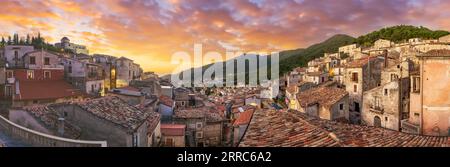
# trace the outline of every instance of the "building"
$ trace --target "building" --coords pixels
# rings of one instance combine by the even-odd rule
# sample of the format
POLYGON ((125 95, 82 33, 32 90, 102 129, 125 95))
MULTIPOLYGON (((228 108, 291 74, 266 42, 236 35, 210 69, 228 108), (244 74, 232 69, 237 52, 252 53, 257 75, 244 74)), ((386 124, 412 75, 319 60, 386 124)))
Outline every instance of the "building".
POLYGON ((383 59, 376 56, 370 56, 355 60, 354 60, 346 64, 345 68, 344 79, 344 84, 346 89, 349 94, 349 99, 350 121, 353 123, 360 123, 360 115, 362 106, 363 96, 363 92, 371 89, 379 85, 381 81, 381 72, 383 65, 383 59))
POLYGON ((311 82, 301 82, 297 84, 289 86, 286 90, 285 96, 286 100, 286 103, 289 109, 291 109, 295 110, 299 108, 299 103, 296 95, 301 92, 305 91, 312 88, 316 86, 317 85, 311 82))
POLYGON ((434 136, 448 136, 450 129, 450 120, 449 122, 450 114, 450 97, 448 92, 450 92, 450 50, 432 50, 419 56, 419 69, 417 73, 411 74, 410 113, 409 111, 409 118, 402 121, 402 131, 410 133, 434 136))
POLYGON ((374 44, 373 48, 376 49, 384 49, 392 47, 394 44, 394 43, 388 40, 382 39, 378 39, 378 40, 374 42, 374 44))
POLYGON ((6 69, 7 84, 5 86, 5 98, 12 100, 13 106, 18 107, 33 104, 42 104, 66 101, 69 100, 78 100, 84 97, 84 93, 72 86, 64 80, 64 67, 58 63, 58 56, 45 51, 34 51, 25 54, 22 58, 23 63, 23 68, 10 68, 6 69))
POLYGON ((125 101, 129 104, 133 106, 137 106, 143 104, 146 97, 145 96, 143 93, 141 93, 139 89, 129 86, 125 87, 112 89, 110 92, 108 92, 107 96, 115 96, 120 98, 125 101))
POLYGON ((123 57, 121 57, 115 60, 117 61, 115 62, 117 81, 116 80, 117 87, 129 86, 127 85, 133 80, 140 79, 141 73, 142 73, 142 69, 138 66, 140 65, 134 63, 133 60, 123 57))
POLYGON ((162 144, 163 147, 185 147, 185 135, 186 125, 182 124, 161 124, 162 144))
POLYGON ((363 126, 318 119, 310 117, 303 113, 291 111, 262 110, 254 113, 249 126, 242 140, 239 144, 239 147, 449 147, 448 137, 434 137, 413 135, 381 128, 363 126))
POLYGON ((158 111, 161 115, 162 116, 162 120, 160 120, 164 122, 172 120, 172 117, 174 113, 175 103, 170 97, 163 95, 162 94, 159 98, 159 107, 158 111))
POLYGON ((56 43, 55 46, 55 47, 60 48, 66 50, 68 50, 75 54, 84 54, 88 55, 89 53, 88 48, 87 50, 86 46, 73 43, 71 43, 69 38, 65 37, 63 37, 60 43, 56 43))
POLYGON ((413 65, 408 61, 400 62, 396 59, 389 63, 387 68, 382 71, 381 76, 381 85, 363 93, 363 108, 361 114, 362 124, 371 126, 387 128, 393 130, 400 131, 400 121, 408 117, 409 107, 409 72, 413 65))
POLYGON ((8 45, 3 47, 3 57, 5 58, 7 66, 7 68, 23 68, 24 62, 23 58, 27 52, 28 53, 34 51, 34 47, 33 46, 19 45, 8 45))
POLYGON ((318 71, 316 72, 307 72, 305 76, 304 74, 304 80, 302 81, 311 82, 316 84, 320 84, 328 81, 329 79, 328 77, 329 73, 325 72, 318 71))
POLYGON ((67 81, 77 88, 85 92, 85 93, 97 96, 103 96, 105 92, 104 85, 105 73, 102 66, 98 64, 92 63, 71 58, 62 58, 62 62, 64 66, 64 71, 67 81))
POLYGON ((252 107, 248 107, 244 109, 241 108, 241 110, 239 114, 233 123, 233 147, 237 146, 243 137, 248 126, 256 109, 252 107))
POLYGON ((450 35, 447 35, 439 38, 439 42, 444 43, 450 44, 450 35))
POLYGON ((66 103, 52 105, 53 109, 64 114, 64 120, 78 126, 82 131, 80 138, 88 140, 106 140, 109 147, 145 147, 149 146, 149 143, 158 143, 158 140, 151 141, 148 139, 153 139, 153 134, 155 139, 158 137, 157 128, 160 127, 160 115, 155 112, 147 112, 130 105, 120 98, 112 96, 108 96, 75 103, 64 104, 66 103))
POLYGON ((298 101, 298 105, 296 110, 306 114, 314 117, 318 117, 322 119, 330 120, 334 120, 345 121, 349 120, 349 109, 348 105, 349 99, 349 93, 342 89, 334 87, 324 86, 321 86, 314 88, 301 92, 296 95, 298 101))
POLYGON ((213 108, 201 107, 199 108, 188 108, 176 110, 174 114, 173 119, 174 123, 178 124, 182 124, 186 125, 186 140, 187 146, 192 147, 207 147, 222 146, 223 123, 224 123, 223 113, 216 112, 213 108))
POLYGON ((338 52, 341 53, 349 54, 349 55, 353 53, 356 50, 358 50, 358 48, 357 44, 352 44, 344 46, 338 48, 338 52))
POLYGON ((104 92, 107 92, 112 89, 117 88, 116 83, 116 72, 115 63, 116 57, 108 55, 95 54, 91 57, 93 57, 94 64, 95 63, 102 66, 104 77, 104 92))

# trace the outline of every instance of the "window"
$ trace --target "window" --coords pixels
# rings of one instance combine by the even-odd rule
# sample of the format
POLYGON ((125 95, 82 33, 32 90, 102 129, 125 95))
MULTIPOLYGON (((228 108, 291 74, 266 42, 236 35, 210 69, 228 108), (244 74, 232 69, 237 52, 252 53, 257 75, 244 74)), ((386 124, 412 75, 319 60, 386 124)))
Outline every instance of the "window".
POLYGON ((72 66, 69 66, 68 68, 68 72, 71 73, 72 73, 72 66))
POLYGON ((44 71, 44 78, 47 79, 51 78, 51 72, 49 71, 44 71))
POLYGON ((356 94, 357 90, 357 85, 354 85, 354 91, 356 94))
POLYGON ((50 58, 49 57, 45 57, 44 60, 44 65, 50 65, 50 58))
POLYGON ((32 70, 28 70, 27 73, 27 79, 34 79, 34 71, 32 70))
POLYGON ((343 110, 344 108, 344 104, 340 103, 342 104, 339 104, 339 110, 343 110))
POLYGON ((388 94, 388 89, 384 89, 384 95, 387 96, 388 94))
POLYGON ((9 78, 13 78, 13 71, 7 71, 6 73, 6 77, 9 78))
POLYGON ((385 117, 385 121, 388 121, 388 117, 385 117))
POLYGON ((391 81, 394 81, 398 79, 398 75, 396 74, 391 74, 391 81))
POLYGON ((414 116, 419 117, 421 115, 418 113, 414 113, 414 116))
POLYGON ((374 108, 376 109, 380 109, 381 107, 381 98, 379 97, 374 97, 374 108))
POLYGON ((202 122, 197 122, 196 124, 196 128, 199 129, 201 129, 203 126, 202 122))
POLYGON ((352 72, 352 81, 357 83, 358 81, 358 73, 354 72, 353 74, 352 72))
POLYGON ((33 55, 32 57, 31 55, 29 64, 31 65, 35 65, 36 63, 36 59, 33 55))
POLYGON ((132 146, 134 147, 138 147, 139 139, 139 133, 135 133, 134 135, 133 133, 132 140, 132 146))
POLYGON ((174 140, 171 138, 166 138, 165 142, 165 146, 169 147, 173 147, 174 145, 174 140))
POLYGON ((413 87, 412 91, 416 93, 419 93, 420 91, 420 77, 413 77, 413 82, 412 80, 413 87))
POLYGON ((196 138, 200 139, 203 138, 203 132, 196 132, 196 138))

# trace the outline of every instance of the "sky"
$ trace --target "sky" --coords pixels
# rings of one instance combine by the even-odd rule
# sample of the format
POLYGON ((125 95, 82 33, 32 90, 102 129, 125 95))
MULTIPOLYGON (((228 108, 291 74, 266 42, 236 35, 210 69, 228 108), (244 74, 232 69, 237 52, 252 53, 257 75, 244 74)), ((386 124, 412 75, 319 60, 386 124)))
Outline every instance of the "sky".
POLYGON ((176 52, 182 51, 193 54, 194 44, 203 44, 203 53, 209 51, 216 51, 225 55, 225 49, 246 52, 270 52, 290 49, 303 48, 326 39, 336 34, 347 34, 353 36, 358 36, 384 27, 401 24, 416 25, 421 25, 431 29, 450 30, 450 1, 444 0, 226 0, 76 0, 72 1, 48 0, 2 0, 0 14, 0 36, 7 36, 17 32, 22 36, 39 32, 51 43, 55 43, 65 36, 69 37, 72 42, 86 45, 91 53, 97 53, 128 57, 142 66, 145 71, 152 71, 162 74, 172 73, 177 64, 171 64, 172 55, 176 52))

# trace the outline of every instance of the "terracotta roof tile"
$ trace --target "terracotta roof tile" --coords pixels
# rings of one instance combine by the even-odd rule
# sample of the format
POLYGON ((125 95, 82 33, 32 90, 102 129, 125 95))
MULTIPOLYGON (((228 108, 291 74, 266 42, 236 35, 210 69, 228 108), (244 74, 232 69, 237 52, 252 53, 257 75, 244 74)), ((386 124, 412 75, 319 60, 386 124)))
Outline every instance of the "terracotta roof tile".
POLYGON ((441 49, 439 50, 431 50, 421 55, 418 56, 431 57, 450 57, 450 50, 446 49, 441 49))
POLYGON ((242 140, 239 145, 241 147, 274 147, 278 146, 289 147, 308 147, 327 146, 331 147, 335 146, 356 147, 445 147, 450 147, 449 137, 444 137, 422 136, 403 133, 382 128, 378 128, 366 126, 347 124, 310 117, 297 111, 286 111, 282 112, 270 110, 265 111, 259 111, 255 112, 252 120, 242 140))
POLYGON ((161 95, 159 98, 160 103, 167 106, 172 107, 174 105, 174 101, 169 97, 164 95, 161 95))
POLYGON ((241 113, 240 113, 238 118, 234 121, 233 125, 236 126, 248 124, 250 123, 252 117, 255 110, 255 108, 248 108, 248 109, 241 113))
POLYGON ((19 81, 20 96, 15 96, 15 100, 29 100, 50 99, 54 99, 68 97, 72 97, 84 95, 84 93, 80 91, 81 90, 75 88, 71 85, 63 80, 58 80, 56 81, 19 81))
POLYGON ((321 87, 320 87, 309 89, 298 94, 297 93, 297 98, 302 106, 304 107, 310 104, 314 104, 318 103, 319 105, 327 107, 332 105, 347 95, 349 95, 347 91, 343 89, 332 87, 323 86, 321 87))

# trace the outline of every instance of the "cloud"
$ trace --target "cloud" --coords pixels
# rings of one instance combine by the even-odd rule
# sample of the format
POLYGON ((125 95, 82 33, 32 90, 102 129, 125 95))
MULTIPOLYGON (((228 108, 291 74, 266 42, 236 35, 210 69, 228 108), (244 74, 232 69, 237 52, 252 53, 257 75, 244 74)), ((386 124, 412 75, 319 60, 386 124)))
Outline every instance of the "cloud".
POLYGON ((401 24, 421 25, 435 29, 450 30, 449 12, 450 2, 442 0, 342 0, 338 3, 325 0, 232 0, 228 1, 214 0, 107 0, 84 0, 66 1, 58 0, 36 1, 27 1, 7 0, 2 2, 2 10, 0 10, 0 34, 8 34, 16 32, 25 33, 35 33, 39 31, 52 42, 57 42, 61 37, 66 36, 70 37, 72 41, 87 45, 92 53, 102 53, 129 57, 143 65, 144 69, 169 74, 175 65, 170 65, 171 56, 174 52, 183 51, 192 53, 194 43, 202 43, 204 51, 217 51, 224 52, 226 48, 239 49, 243 51, 274 51, 304 47, 324 40, 335 34, 341 33, 356 36, 387 26, 401 24))

